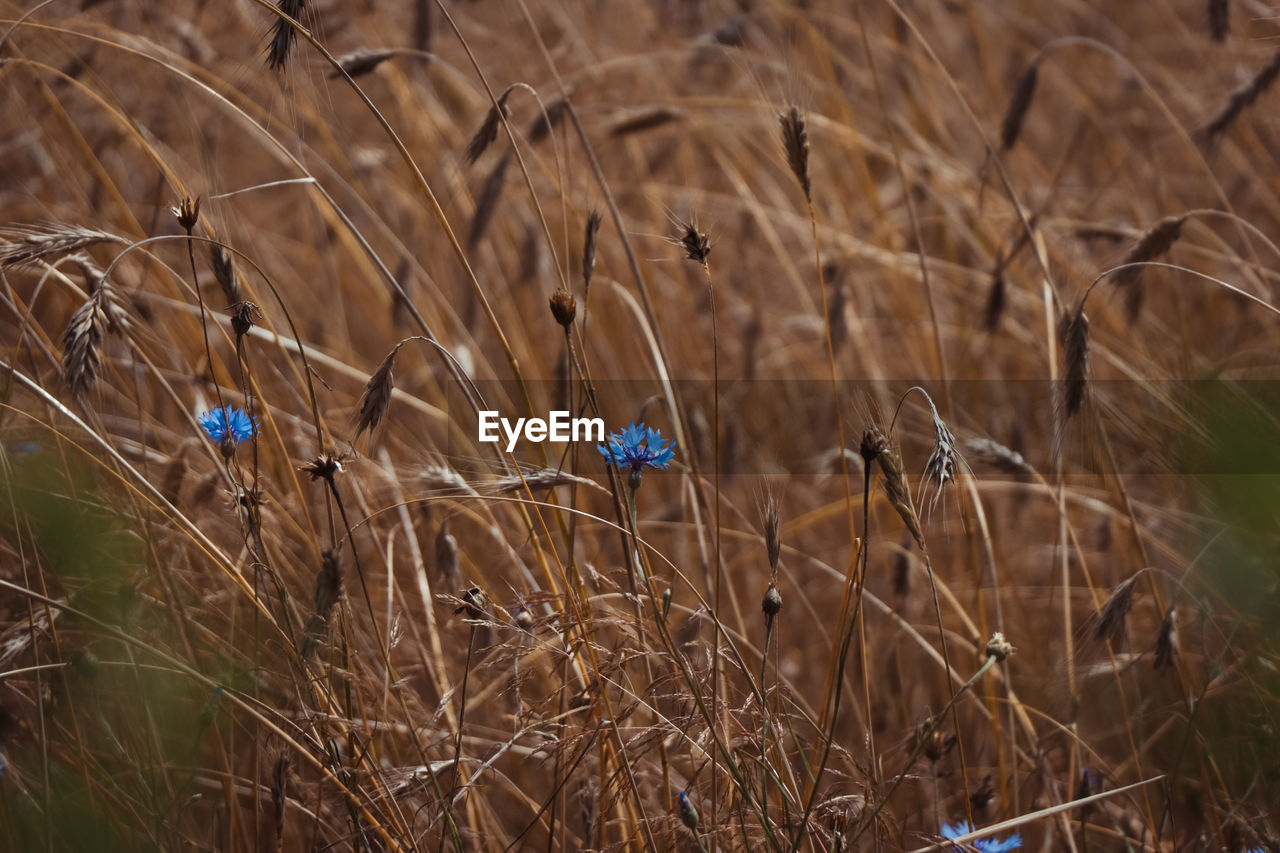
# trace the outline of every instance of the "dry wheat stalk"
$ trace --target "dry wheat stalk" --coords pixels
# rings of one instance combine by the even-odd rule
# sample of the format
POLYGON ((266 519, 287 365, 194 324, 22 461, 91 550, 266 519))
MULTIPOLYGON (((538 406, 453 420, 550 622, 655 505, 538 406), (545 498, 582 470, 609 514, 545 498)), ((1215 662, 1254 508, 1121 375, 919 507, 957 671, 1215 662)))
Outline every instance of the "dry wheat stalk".
POLYGON ((355 438, 366 430, 375 428, 385 414, 389 405, 394 387, 393 367, 400 345, 397 344, 371 376, 362 395, 356 427, 355 438))
POLYGON ((811 186, 809 174, 809 143, 807 133, 807 124, 804 116, 796 105, 792 105, 779 116, 784 148, 789 166, 800 185, 807 201, 811 201, 811 186))
MULTIPOLYGON (((1141 235, 1138 240, 1125 255, 1122 264, 1126 265, 1151 262, 1167 252, 1179 238, 1186 215, 1165 217, 1141 235)), ((1123 292, 1128 322, 1133 323, 1140 313, 1143 297, 1141 278, 1143 267, 1131 265, 1115 274, 1115 283, 1123 292)))
POLYGON ((1084 310, 1083 300, 1076 311, 1069 315, 1064 315, 1060 323, 1059 333, 1063 343, 1064 373, 1065 380, 1062 402, 1065 419, 1069 419, 1079 411, 1084 401, 1088 378, 1089 342, 1088 336, 1089 322, 1084 310))
POLYGON ((63 336, 64 350, 62 364, 63 373, 73 398, 82 400, 93 385, 100 367, 100 351, 107 332, 126 330, 128 322, 127 317, 115 300, 113 291, 100 272, 87 257, 77 256, 72 259, 82 267, 91 295, 73 316, 63 336))
POLYGON ((45 261, 103 243, 128 243, 122 238, 104 231, 57 223, 48 223, 37 225, 13 225, 0 229, 0 267, 17 266, 45 261))
POLYGON ((497 106, 489 109, 483 123, 470 140, 465 148, 464 157, 468 164, 474 164, 485 151, 496 140, 502 119, 510 116, 506 103, 511 92, 509 87, 497 100, 497 106))
POLYGON ((1212 140, 1229 129, 1243 111, 1253 104, 1257 99, 1271 87, 1280 73, 1280 51, 1277 52, 1266 65, 1249 82, 1232 93, 1227 104, 1202 132, 1208 139, 1212 140))
POLYGON ((611 125, 609 132, 611 136, 619 137, 651 130, 684 119, 684 111, 673 108, 659 106, 636 111, 632 111, 625 114, 611 125))
POLYGON ((339 78, 345 74, 353 78, 369 74, 382 64, 398 55, 401 51, 397 49, 377 49, 361 48, 343 55, 336 58, 337 68, 329 74, 330 78, 339 78))

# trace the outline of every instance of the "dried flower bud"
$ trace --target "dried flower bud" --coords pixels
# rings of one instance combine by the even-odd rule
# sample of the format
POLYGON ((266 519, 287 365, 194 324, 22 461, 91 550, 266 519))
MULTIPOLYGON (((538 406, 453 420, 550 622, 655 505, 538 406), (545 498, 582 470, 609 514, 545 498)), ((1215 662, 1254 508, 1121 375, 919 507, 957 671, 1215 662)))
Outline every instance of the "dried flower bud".
POLYGON ((568 332, 576 316, 576 300, 572 293, 564 288, 560 288, 555 291, 549 300, 551 311, 556 321, 568 332))
POLYGON ((1016 650, 1006 639, 1002 632, 994 632, 986 647, 986 652, 988 656, 998 661, 1003 661, 1013 654, 1016 650))
POLYGON ((257 305, 249 301, 241 301, 231 307, 231 324, 237 338, 243 338, 261 317, 261 312, 257 305))
POLYGON ((465 613, 468 619, 477 620, 483 620, 486 616, 485 610, 487 605, 487 600, 485 594, 479 587, 473 586, 467 590, 461 595, 462 605, 454 610, 455 614, 465 613))
POLYGON ((770 583, 767 588, 762 598, 762 610, 766 617, 767 621, 771 623, 774 617, 779 613, 782 608, 782 598, 775 583, 770 583))
POLYGON ((179 205, 170 207, 171 211, 183 228, 189 233, 193 230, 199 219, 200 200, 184 197, 179 205))
POLYGON ((305 465, 299 466, 298 470, 305 472, 310 476, 312 481, 321 480, 332 482, 335 476, 345 470, 343 465, 344 457, 334 455, 330 453, 325 453, 316 457, 305 465))
POLYGON ((531 633, 535 624, 533 616, 529 609, 522 605, 516 612, 514 616, 514 622, 518 628, 527 633, 531 633))

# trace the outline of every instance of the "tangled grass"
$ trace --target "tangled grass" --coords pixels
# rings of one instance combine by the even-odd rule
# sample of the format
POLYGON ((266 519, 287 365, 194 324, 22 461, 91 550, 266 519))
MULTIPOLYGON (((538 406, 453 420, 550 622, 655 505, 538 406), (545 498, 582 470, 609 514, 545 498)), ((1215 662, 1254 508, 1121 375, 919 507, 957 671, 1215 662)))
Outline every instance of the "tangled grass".
POLYGON ((9 119, 0 131, 0 371, 0 844, 12 850, 603 850, 836 850, 1011 849, 1184 851, 1280 849, 1277 414, 1277 191, 1274 23, 1243 2, 1073 3, 507 2, 153 4, 149 2, 0 3, 0 77, 9 119), (530 418, 554 409, 657 430, 676 450, 669 467, 612 468, 591 443, 478 443, 478 411, 530 418))

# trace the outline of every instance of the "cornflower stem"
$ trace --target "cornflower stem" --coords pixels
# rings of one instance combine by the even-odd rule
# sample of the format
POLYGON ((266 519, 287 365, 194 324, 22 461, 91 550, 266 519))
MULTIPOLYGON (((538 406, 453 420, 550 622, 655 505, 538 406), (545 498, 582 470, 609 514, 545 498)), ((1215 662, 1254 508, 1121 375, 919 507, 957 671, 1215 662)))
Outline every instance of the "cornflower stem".
POLYGON ((630 537, 632 552, 628 561, 629 571, 634 572, 634 565, 640 565, 645 581, 644 587, 655 613, 655 620, 662 640, 690 691, 690 695, 707 725, 716 751, 722 756, 725 766, 746 803, 756 814, 772 847, 778 847, 779 843, 766 817, 755 800, 753 790, 733 758, 727 747, 718 736, 714 728, 713 711, 708 709, 698 688, 697 681, 686 667, 683 656, 679 654, 671 637, 650 577, 644 569, 640 554, 638 535, 636 505, 636 487, 630 487, 630 537))

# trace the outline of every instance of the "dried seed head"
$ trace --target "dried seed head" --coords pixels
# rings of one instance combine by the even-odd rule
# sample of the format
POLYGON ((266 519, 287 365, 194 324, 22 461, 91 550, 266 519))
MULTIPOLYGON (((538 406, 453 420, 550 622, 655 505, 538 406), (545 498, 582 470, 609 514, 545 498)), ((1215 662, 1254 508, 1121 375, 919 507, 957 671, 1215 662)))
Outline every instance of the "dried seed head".
POLYGON ((128 241, 107 232, 54 223, 35 226, 12 226, 0 229, 0 268, 36 263, 103 243, 127 243, 128 241))
POLYGON ((704 233, 699 231, 694 221, 678 223, 677 227, 679 234, 676 241, 684 250, 688 259, 692 259, 706 266, 711 247, 708 236, 704 233))
POLYGON ((329 74, 330 78, 342 77, 344 72, 348 76, 355 78, 370 73, 383 63, 397 55, 399 51, 395 49, 359 49, 336 58, 337 68, 329 74))
POLYGON ((487 598, 482 590, 476 586, 472 586, 462 593, 460 597, 462 602, 461 606, 455 609, 455 614, 465 613, 467 618, 473 620, 482 620, 486 619, 487 598))
POLYGON ((668 107, 658 106, 635 111, 630 111, 622 115, 610 128, 610 136, 619 137, 647 131, 683 119, 684 111, 668 107))
POLYGON ((1003 119, 1001 127, 1001 149, 1007 152, 1017 141, 1033 99, 1038 79, 1038 59, 1026 69, 1018 81, 1003 119))
POLYGON ((800 185, 807 201, 811 201, 811 187, 809 173, 809 144, 805 117, 796 105, 792 105, 779 116, 783 142, 789 166, 800 185))
POLYGON ((931 762, 935 764, 944 758, 957 743, 957 737, 953 734, 945 734, 935 728, 927 737, 924 746, 924 754, 931 762))
POLYGON ((247 301, 242 301, 230 306, 231 325, 238 339, 246 335, 249 331, 261 317, 261 312, 257 304, 247 301))
MULTIPOLYGON (((292 23, 280 16, 275 16, 272 26, 272 34, 268 50, 268 67, 276 71, 282 70, 286 64, 296 37, 296 32, 292 23)), ((278 0, 277 7, 280 12, 295 20, 299 19, 306 0, 278 0)))
POLYGON ((1228 36, 1230 27, 1229 14, 1229 0, 1209 0, 1208 7, 1208 18, 1211 38, 1216 42, 1224 42, 1228 36))
POLYGON ((859 453, 868 468, 878 456, 888 445, 887 438, 875 427, 871 427, 865 431, 860 442, 859 453))
POLYGON ((1002 662, 1015 653, 1016 649, 1009 643, 1001 632, 994 632, 986 647, 986 653, 989 657, 1002 662))
POLYGON ((527 131, 527 137, 531 143, 537 143, 550 136, 552 130, 559 125, 567 114, 569 109, 569 103, 564 96, 553 101, 546 107, 545 112, 540 112, 527 131))
POLYGON ((603 216, 596 210, 592 210, 586 222, 583 256, 582 271, 584 286, 584 293, 588 293, 596 260, 597 239, 603 216))
POLYGON ((1060 325, 1060 334, 1063 344, 1065 370, 1063 390, 1064 419, 1069 419, 1079 411, 1083 403, 1087 389, 1089 350, 1089 320, 1083 311, 1083 300, 1074 313, 1064 316, 1060 325))
MULTIPOLYGON (((1145 232, 1125 255, 1122 264, 1134 264, 1150 262, 1165 254, 1179 238, 1186 215, 1165 217, 1145 232)), ((1115 273, 1115 282, 1124 294, 1127 319, 1132 324, 1137 318, 1141 309, 1143 294, 1141 279, 1143 268, 1139 266, 1130 266, 1115 273)))
POLYGON ((1273 85, 1280 73, 1280 51, 1277 51, 1269 62, 1245 85, 1233 92, 1223 110, 1205 127, 1203 134, 1210 141, 1229 129, 1243 111, 1253 104, 1259 97, 1273 85))
POLYGON ((362 395, 356 429, 356 438, 365 431, 375 428, 387 411, 394 388, 393 367, 400 345, 398 344, 386 357, 370 378, 362 395))
POLYGON ((103 288, 99 288, 74 314, 63 336, 64 351, 61 368, 73 398, 83 400, 97 378, 100 362, 100 351, 106 334, 111 324, 104 303, 103 288))
POLYGON ((932 512, 946 484, 954 481, 958 461, 961 461, 957 451, 954 437, 939 415, 930 398, 930 405, 935 436, 935 444, 926 464, 924 479, 927 484, 933 486, 934 492, 929 503, 929 511, 932 512))
POLYGON ((903 520, 911 534, 923 551, 926 548, 921 525, 912 500, 907 480, 903 472, 902 461, 897 451, 886 442, 876 457, 884 477, 886 494, 891 504, 903 520))
POLYGON ((1157 638, 1154 660, 1154 667, 1158 672, 1172 667, 1178 651, 1178 638, 1176 622, 1176 608, 1171 605, 1163 618, 1157 638))
POLYGON ((776 584, 771 582, 768 585, 762 599, 761 609, 765 615, 767 624, 772 624, 773 618, 781 611, 783 603, 781 595, 777 588, 776 584))
POLYGON ((987 807, 995 795, 995 789, 992 774, 987 774, 978 788, 970 794, 970 802, 975 812, 980 812, 987 807))
POLYGON ((228 303, 232 305, 242 302, 239 283, 235 274, 234 257, 224 246, 215 243, 210 245, 210 262, 216 279, 228 303))
POLYGON ((447 584, 452 585, 456 583, 459 573, 459 553, 457 540, 449 531, 447 518, 441 525, 435 541, 435 550, 436 564, 441 576, 447 584))
POLYGON ((576 300, 571 292, 563 288, 559 288, 554 292, 549 301, 551 311, 556 321, 568 332, 576 316, 576 300))
POLYGON ((1109 640, 1114 644, 1118 644, 1125 638, 1126 618, 1132 604, 1133 590, 1141 573, 1137 573, 1114 589, 1098 614, 1093 632, 1096 639, 1109 640))
POLYGON ((993 440, 984 438, 972 438, 965 441, 965 445, 968 451, 982 463, 995 467, 1012 474, 1034 474, 1034 470, 1019 453, 993 440))
POLYGON ((332 483, 336 475, 345 471, 343 464, 346 457, 329 453, 325 453, 318 456, 303 466, 299 466, 298 470, 307 473, 312 481, 323 480, 332 483))
POLYGON ((184 197, 178 205, 169 207, 171 212, 183 228, 190 234, 193 230, 199 219, 200 200, 184 197))
POLYGON ((464 156, 468 164, 474 164, 479 158, 497 138, 500 125, 503 118, 509 117, 510 113, 506 105, 510 92, 509 88, 497 100, 497 106, 490 108, 483 123, 468 143, 464 152, 464 156))

